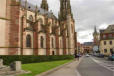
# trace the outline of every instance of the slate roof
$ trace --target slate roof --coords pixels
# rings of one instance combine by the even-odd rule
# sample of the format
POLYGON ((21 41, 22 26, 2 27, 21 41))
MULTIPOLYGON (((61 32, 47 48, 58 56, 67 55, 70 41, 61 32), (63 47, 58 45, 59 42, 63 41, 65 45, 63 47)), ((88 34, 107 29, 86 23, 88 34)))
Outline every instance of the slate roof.
MULTIPOLYGON (((43 9, 37 6, 38 10, 38 12, 39 14, 48 16, 49 18, 53 18, 57 19, 55 15, 54 16, 51 10, 50 12, 43 9)), ((35 12, 36 9, 36 5, 30 4, 32 3, 27 2, 27 10, 29 10, 35 12)), ((21 5, 24 9, 26 5, 25 6, 25 1, 23 0, 21 1, 21 5)))
POLYGON ((99 31, 102 33, 114 33, 114 24, 110 25, 106 28, 108 29, 102 30, 99 31))
POLYGON ((84 45, 87 46, 92 46, 93 44, 93 42, 85 42, 84 45))

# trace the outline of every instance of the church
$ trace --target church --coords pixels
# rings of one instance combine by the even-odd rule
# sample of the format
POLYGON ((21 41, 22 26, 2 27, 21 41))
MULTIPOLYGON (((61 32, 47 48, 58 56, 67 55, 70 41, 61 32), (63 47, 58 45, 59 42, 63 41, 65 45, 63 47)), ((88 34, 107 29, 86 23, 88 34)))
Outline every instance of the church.
POLYGON ((21 0, 0 0, 0 7, 3 9, 0 9, 0 28, 0 55, 71 55, 75 53, 76 47, 76 38, 75 25, 75 21, 72 14, 70 0, 60 0, 60 10, 58 14, 58 17, 55 16, 52 11, 49 11, 49 8, 47 0, 42 0, 40 7, 37 6, 30 3, 26 0, 25 1, 21 0))

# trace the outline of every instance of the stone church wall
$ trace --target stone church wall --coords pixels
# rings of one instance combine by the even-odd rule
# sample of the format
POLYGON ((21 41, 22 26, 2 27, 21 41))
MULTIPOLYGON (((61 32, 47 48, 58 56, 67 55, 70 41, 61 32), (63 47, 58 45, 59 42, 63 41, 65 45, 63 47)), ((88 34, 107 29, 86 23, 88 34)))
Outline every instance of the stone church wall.
POLYGON ((6 18, 6 0, 0 0, 0 8, 1 6, 0 11, 0 18, 3 17, 1 18, 6 18))

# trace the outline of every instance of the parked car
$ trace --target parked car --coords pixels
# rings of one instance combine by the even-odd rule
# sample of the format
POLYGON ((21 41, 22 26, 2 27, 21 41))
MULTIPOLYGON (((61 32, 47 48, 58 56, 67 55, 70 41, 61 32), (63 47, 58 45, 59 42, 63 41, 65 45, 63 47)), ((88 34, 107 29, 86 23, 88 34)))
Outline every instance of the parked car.
POLYGON ((98 57, 100 58, 104 58, 104 55, 103 54, 99 54, 98 57))
POLYGON ((112 61, 114 61, 114 54, 110 56, 107 58, 112 61))

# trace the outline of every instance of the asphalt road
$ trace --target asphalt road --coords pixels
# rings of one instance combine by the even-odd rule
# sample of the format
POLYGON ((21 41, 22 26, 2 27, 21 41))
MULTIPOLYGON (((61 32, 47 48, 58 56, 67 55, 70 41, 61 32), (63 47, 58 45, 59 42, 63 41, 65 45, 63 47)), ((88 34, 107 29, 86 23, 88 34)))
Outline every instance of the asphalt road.
POLYGON ((81 76, 114 76, 114 69, 111 69, 106 66, 109 66, 113 68, 113 65, 110 66, 110 64, 107 64, 107 65, 101 61, 93 57, 85 57, 81 62, 77 68, 78 71, 81 76))

